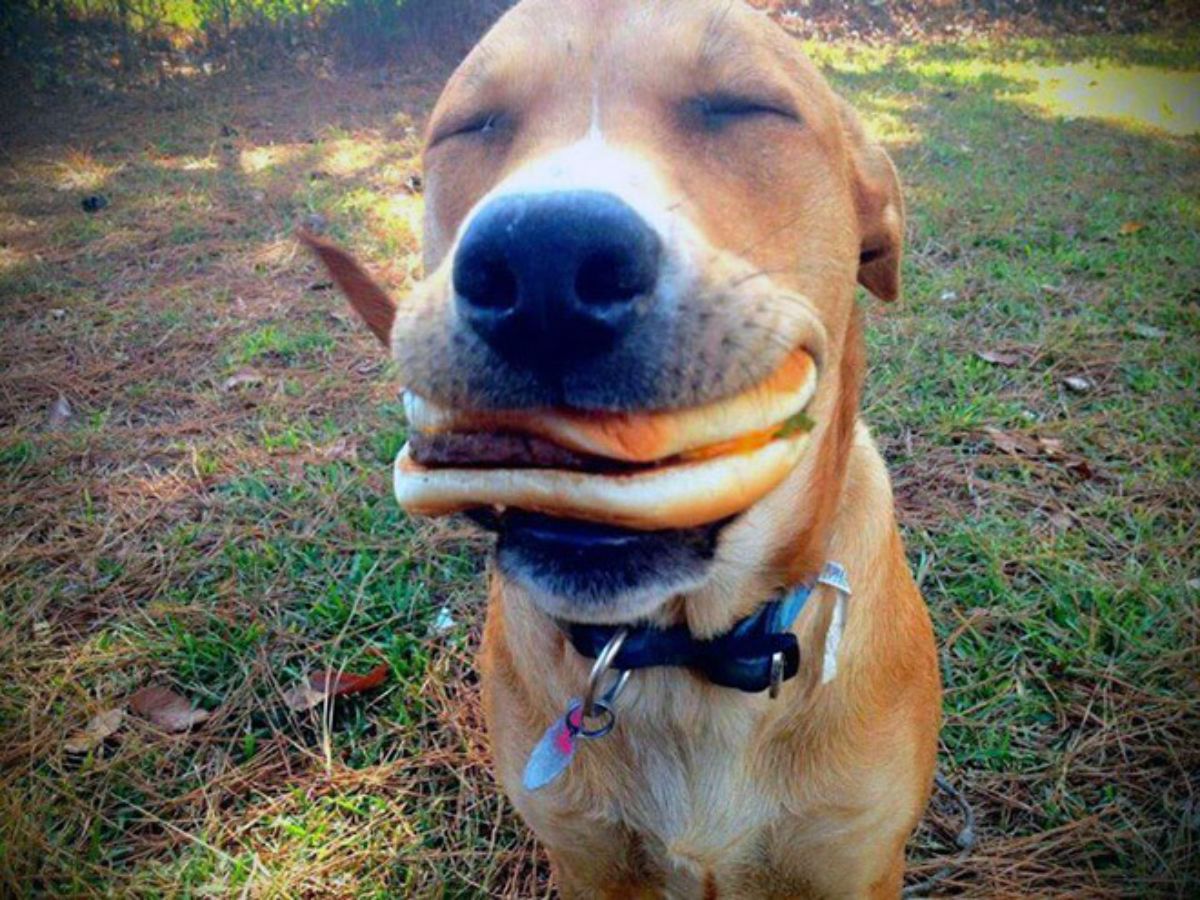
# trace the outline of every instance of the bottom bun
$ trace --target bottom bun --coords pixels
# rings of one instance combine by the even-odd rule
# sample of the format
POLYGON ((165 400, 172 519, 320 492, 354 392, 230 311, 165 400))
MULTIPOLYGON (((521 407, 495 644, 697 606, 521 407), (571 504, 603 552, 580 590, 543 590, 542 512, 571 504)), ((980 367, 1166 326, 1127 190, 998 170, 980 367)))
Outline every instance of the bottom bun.
POLYGON ((746 510, 782 482, 799 460, 809 434, 799 433, 772 441, 754 450, 702 460, 630 472, 600 474, 550 469, 425 468, 411 458, 407 445, 397 456, 394 467, 394 492, 401 507, 413 514, 439 516, 481 507, 511 508, 641 530, 690 528, 715 522, 746 510))

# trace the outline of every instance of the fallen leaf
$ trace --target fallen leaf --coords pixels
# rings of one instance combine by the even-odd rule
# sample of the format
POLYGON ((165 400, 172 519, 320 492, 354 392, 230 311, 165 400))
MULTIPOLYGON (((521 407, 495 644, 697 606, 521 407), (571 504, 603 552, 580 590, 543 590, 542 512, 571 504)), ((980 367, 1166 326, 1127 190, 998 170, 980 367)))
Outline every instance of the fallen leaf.
POLYGON ((1048 456, 1056 456, 1061 454, 1063 449, 1063 443, 1060 439, 1048 438, 1038 438, 1037 441, 1043 452, 1048 456))
POLYGON ((247 368, 238 371, 225 380, 222 386, 224 391, 229 392, 244 386, 255 386, 263 383, 263 376, 255 370, 247 368))
POLYGON ((51 408, 48 417, 48 427, 52 430, 58 430, 63 428, 73 416, 73 411, 71 406, 65 397, 60 395, 51 408))
POLYGON ((987 436, 996 447, 1006 453, 1014 455, 1034 455, 1038 453, 1040 448, 1038 441, 1025 435, 1004 431, 987 425, 983 430, 987 436))
POLYGON ((311 675, 308 680, 285 691, 283 697, 285 704, 294 711, 303 711, 320 705, 328 698, 359 693, 378 687, 386 680, 390 671, 390 665, 384 661, 363 675, 359 675, 331 670, 311 675))
POLYGON ((1011 353, 1004 353, 992 351, 977 351, 976 356, 985 362, 996 365, 1009 368, 1015 367, 1019 365, 1023 362, 1023 357, 1017 354, 1011 353))
POLYGON ((1048 518, 1048 522, 1052 530, 1057 533, 1061 533, 1070 529, 1073 524, 1073 520, 1070 514, 1064 511, 1058 511, 1051 514, 1048 518))
POLYGON ((122 726, 126 713, 122 706, 104 711, 94 716, 85 727, 71 735, 64 743, 64 748, 69 754, 85 754, 102 743, 122 726))
POLYGON ((1063 378, 1063 384, 1070 390, 1077 393, 1085 393, 1093 389, 1095 386, 1094 382, 1089 378, 1082 376, 1073 375, 1063 378))
POLYGON ((183 732, 207 720, 211 714, 204 709, 194 708, 188 699, 167 688, 156 686, 148 686, 137 691, 129 700, 130 709, 163 730, 174 733, 183 732))
POLYGON ((1088 478, 1092 477, 1091 470, 1087 467, 1087 463, 1080 458, 1067 455, 1064 450, 1064 443, 1060 438, 1036 437, 1020 433, 1010 432, 988 426, 982 429, 991 442, 1004 453, 1019 456, 1038 457, 1061 461, 1066 468, 1083 477, 1088 478))
POLYGON ((1147 339, 1160 339, 1167 336, 1167 331, 1155 326, 1144 323, 1132 323, 1129 327, 1129 332, 1136 336, 1147 339))
POLYGON ((1081 458, 1076 458, 1065 463, 1065 467, 1072 475, 1081 480, 1101 480, 1099 475, 1091 466, 1087 461, 1081 458))
POLYGON ((1139 221, 1131 220, 1123 223, 1119 229, 1119 234, 1124 235, 1131 235, 1139 232, 1146 228, 1146 224, 1139 221))
POLYGON ((313 688, 307 682, 295 686, 283 692, 282 697, 286 706, 293 711, 304 711, 320 705, 325 700, 325 694, 313 688))
POLYGON ((357 443, 350 439, 344 437, 327 446, 320 449, 320 453, 322 457, 328 460, 353 462, 358 460, 357 443))

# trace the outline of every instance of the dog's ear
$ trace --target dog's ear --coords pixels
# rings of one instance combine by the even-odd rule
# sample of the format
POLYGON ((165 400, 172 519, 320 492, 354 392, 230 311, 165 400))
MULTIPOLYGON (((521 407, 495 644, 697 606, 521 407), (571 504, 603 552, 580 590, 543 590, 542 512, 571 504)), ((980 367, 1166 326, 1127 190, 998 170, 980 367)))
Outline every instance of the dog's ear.
POLYGON ((296 236, 319 257, 336 283, 359 315, 384 346, 388 346, 392 327, 396 313, 396 304, 370 277, 350 254, 328 241, 300 228, 296 236))
POLYGON ((892 301, 899 297, 901 289, 901 264, 905 224, 905 209, 898 175, 890 158, 881 146, 867 136, 857 115, 847 103, 840 101, 841 117, 849 151, 855 203, 859 220, 861 240, 858 282, 882 301, 892 301))

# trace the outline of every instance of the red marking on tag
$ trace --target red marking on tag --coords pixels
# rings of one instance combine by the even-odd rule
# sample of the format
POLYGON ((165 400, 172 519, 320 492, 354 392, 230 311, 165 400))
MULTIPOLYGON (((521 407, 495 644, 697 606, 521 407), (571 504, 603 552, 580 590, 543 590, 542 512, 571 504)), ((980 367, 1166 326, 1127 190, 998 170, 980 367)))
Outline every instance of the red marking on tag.
POLYGON ((555 735, 556 748, 565 755, 571 753, 575 736, 582 727, 582 708, 576 707, 569 711, 563 728, 555 735))
POLYGON ((557 732, 555 739, 555 744, 558 751, 564 755, 570 754, 573 748, 573 737, 571 731, 567 728, 563 728, 557 732))

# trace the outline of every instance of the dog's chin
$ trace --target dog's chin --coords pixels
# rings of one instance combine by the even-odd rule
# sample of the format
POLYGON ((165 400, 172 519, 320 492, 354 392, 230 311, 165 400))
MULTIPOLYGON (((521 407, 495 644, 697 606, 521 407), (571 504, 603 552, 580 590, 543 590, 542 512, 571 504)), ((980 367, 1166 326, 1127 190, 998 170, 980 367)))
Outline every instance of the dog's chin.
POLYGON ((543 612, 560 621, 601 624, 619 624, 649 618, 671 598, 698 588, 706 581, 724 522, 690 529, 655 531, 637 531, 518 511, 508 511, 501 514, 477 513, 472 516, 478 523, 497 533, 496 564, 500 575, 524 591, 543 612))

